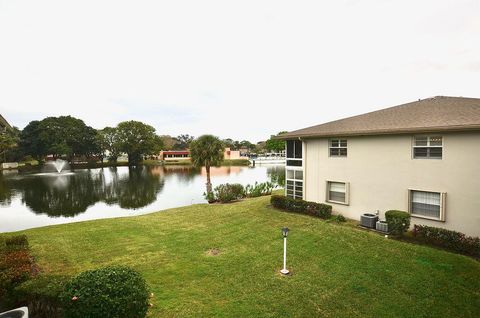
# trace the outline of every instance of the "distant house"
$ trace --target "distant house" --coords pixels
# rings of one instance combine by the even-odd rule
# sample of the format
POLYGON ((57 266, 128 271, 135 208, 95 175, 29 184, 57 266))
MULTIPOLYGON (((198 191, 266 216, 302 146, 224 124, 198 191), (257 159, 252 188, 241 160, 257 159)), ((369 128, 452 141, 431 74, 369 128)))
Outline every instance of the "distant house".
POLYGON ((161 151, 159 156, 159 160, 168 161, 186 161, 191 160, 190 154, 190 150, 185 150, 177 151, 171 150, 173 151, 161 151))
POLYGON ((224 153, 224 159, 227 160, 235 160, 244 159, 248 160, 248 158, 247 156, 243 156, 239 150, 232 150, 229 148, 225 148, 224 153))
POLYGON ((0 113, 0 131, 2 131, 11 130, 12 128, 12 127, 0 113))
POLYGON ((286 170, 286 196, 331 204, 335 211, 353 219, 359 219, 363 213, 379 211, 382 219, 386 210, 395 209, 408 211, 412 217, 411 224, 421 224, 455 230, 471 235, 480 236, 480 99, 438 96, 290 132, 277 138, 286 140, 287 151, 286 170))

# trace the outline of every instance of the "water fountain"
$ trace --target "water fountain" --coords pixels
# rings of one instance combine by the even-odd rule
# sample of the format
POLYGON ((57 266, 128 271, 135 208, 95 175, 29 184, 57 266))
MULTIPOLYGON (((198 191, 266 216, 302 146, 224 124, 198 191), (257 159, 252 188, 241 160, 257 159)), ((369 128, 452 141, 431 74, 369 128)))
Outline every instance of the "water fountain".
POLYGON ((63 170, 69 169, 69 166, 67 161, 61 159, 57 159, 54 161, 48 161, 45 165, 44 172, 48 172, 53 171, 53 172, 62 173, 63 170))

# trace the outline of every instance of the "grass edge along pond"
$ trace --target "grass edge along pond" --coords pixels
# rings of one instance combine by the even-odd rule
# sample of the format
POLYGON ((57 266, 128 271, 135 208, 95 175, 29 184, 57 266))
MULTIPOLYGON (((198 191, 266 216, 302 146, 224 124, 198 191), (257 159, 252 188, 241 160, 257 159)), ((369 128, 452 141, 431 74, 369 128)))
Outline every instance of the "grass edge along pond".
POLYGON ((228 204, 199 204, 141 216, 98 220, 44 227, 18 232, 27 234, 32 251, 44 273, 73 275, 85 270, 113 264, 128 265, 141 272, 155 295, 148 317, 200 316, 241 317, 301 317, 478 317, 480 308, 480 262, 467 257, 428 247, 387 239, 377 234, 307 216, 278 211, 269 206, 270 196, 228 204), (283 277, 278 273, 282 266, 283 244, 280 230, 284 225, 289 227, 287 268, 292 272, 291 276, 283 277))

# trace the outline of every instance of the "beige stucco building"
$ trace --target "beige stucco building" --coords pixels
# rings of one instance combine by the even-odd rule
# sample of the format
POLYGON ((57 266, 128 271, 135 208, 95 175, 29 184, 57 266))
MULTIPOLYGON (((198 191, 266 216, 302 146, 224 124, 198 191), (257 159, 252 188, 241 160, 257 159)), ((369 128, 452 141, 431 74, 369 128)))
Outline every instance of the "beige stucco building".
POLYGON ((364 213, 378 213, 383 220, 385 211, 392 209, 408 211, 412 214, 411 224, 422 224, 454 230, 475 236, 480 236, 480 99, 447 97, 435 97, 374 112, 291 132, 280 138, 287 140, 286 195, 306 200, 331 204, 334 211, 356 220, 364 213))

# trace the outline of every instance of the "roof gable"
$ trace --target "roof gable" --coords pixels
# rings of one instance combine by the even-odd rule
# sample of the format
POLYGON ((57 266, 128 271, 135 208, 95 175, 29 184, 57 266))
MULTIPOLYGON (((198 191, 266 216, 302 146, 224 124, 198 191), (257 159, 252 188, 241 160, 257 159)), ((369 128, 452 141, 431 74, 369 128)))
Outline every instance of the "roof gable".
POLYGON ((453 97, 437 96, 368 113, 334 121, 286 133, 277 138, 284 139, 302 137, 306 138, 311 137, 321 137, 367 135, 396 134, 418 132, 450 131, 480 130, 480 99, 474 98, 453 97))

